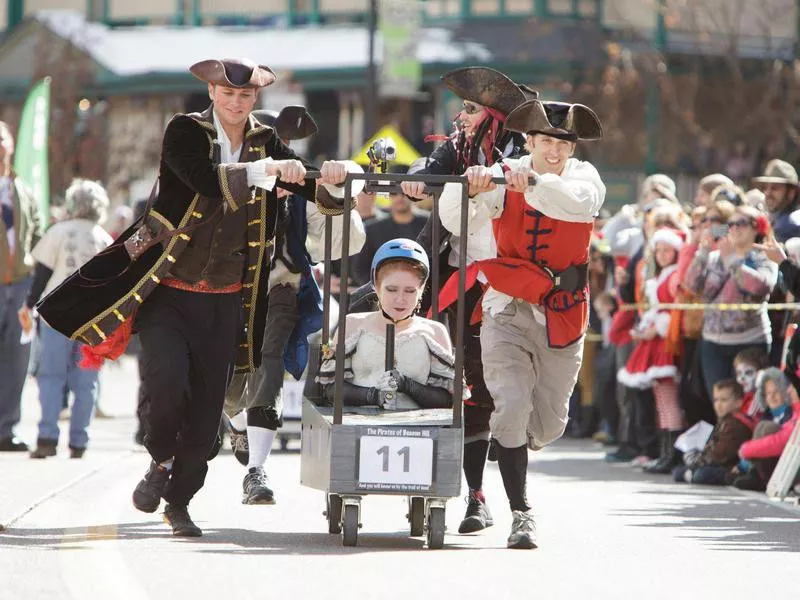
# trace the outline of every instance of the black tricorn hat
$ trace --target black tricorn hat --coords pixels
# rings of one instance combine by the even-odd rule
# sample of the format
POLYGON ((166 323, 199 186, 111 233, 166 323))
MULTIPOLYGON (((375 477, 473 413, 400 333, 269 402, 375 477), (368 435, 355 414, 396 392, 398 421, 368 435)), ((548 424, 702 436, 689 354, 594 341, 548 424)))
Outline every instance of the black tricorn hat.
POLYGON ((273 84, 277 77, 273 71, 264 65, 258 65, 248 59, 211 59, 198 62, 190 67, 190 72, 197 78, 208 83, 221 85, 226 87, 241 88, 260 88, 273 84))
POLYGON ((286 140, 300 140, 311 136, 317 133, 318 127, 316 123, 305 107, 296 105, 290 105, 283 108, 277 116, 274 126, 279 137, 286 140))
POLYGON ((467 67, 451 71, 442 76, 442 81, 451 91, 461 98, 498 111, 507 116, 514 108, 528 99, 538 97, 538 93, 526 86, 520 86, 505 75, 497 70, 486 67, 467 67))
POLYGON ((279 113, 272 110, 257 110, 250 113, 261 124, 273 127, 280 139, 288 141, 305 139, 318 132, 318 126, 305 107, 301 106, 290 105, 283 108, 279 113))
POLYGON ((509 114, 505 125, 506 129, 524 134, 533 133, 542 133, 550 136, 572 141, 581 140, 597 140, 603 137, 602 125, 594 111, 584 105, 545 101, 529 100, 519 105, 509 114))

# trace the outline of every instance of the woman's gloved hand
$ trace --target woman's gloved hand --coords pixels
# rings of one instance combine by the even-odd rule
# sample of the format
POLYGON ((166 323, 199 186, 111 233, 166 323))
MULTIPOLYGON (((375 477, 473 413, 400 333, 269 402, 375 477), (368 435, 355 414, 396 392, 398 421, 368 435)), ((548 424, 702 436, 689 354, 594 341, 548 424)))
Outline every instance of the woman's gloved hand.
POLYGON ((401 373, 396 369, 385 371, 381 376, 375 386, 380 390, 391 390, 406 393, 408 390, 408 380, 406 376, 401 373))

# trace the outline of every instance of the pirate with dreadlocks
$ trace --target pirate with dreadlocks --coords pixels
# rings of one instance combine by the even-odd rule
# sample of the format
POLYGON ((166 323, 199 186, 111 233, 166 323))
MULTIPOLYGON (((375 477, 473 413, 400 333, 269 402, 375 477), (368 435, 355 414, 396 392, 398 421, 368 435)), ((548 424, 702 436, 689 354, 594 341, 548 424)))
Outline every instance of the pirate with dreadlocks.
MULTIPOLYGON (((463 101, 463 106, 456 119, 455 130, 431 155, 423 169, 417 170, 416 174, 460 175, 473 165, 491 166, 504 158, 525 154, 524 141, 521 135, 504 130, 505 117, 517 106, 527 100, 537 98, 539 93, 524 86, 520 86, 498 71, 483 67, 469 67, 451 71, 442 77, 444 84, 463 101)), ((465 516, 459 527, 459 533, 476 532, 494 524, 482 490, 484 468, 490 444, 489 417, 493 409, 492 398, 484 383, 480 341, 480 322, 475 322, 471 317, 482 296, 482 286, 473 281, 466 294, 466 319, 465 374, 472 398, 466 401, 464 409, 465 431, 463 468, 469 489, 468 504, 465 516)), ((439 251, 440 272, 440 310, 450 310, 449 321, 454 328, 459 240, 456 236, 443 229, 439 251)), ((478 231, 471 232, 467 245, 467 265, 476 258, 484 256, 494 242, 490 224, 478 231)), ((410 198, 418 200, 425 198, 424 182, 403 182, 402 189, 410 198)), ((417 239, 426 250, 432 248, 432 216, 417 239)))

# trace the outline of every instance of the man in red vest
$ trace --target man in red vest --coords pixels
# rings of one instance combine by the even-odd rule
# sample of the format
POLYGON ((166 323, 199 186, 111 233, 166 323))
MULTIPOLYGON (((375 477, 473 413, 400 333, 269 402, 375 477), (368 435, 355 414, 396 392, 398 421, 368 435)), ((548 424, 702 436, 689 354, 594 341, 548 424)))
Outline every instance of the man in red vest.
MULTIPOLYGON (((519 105, 508 116, 505 128, 525 134, 530 154, 518 160, 508 159, 489 168, 482 166, 469 167, 465 174, 469 183, 469 227, 472 232, 492 220, 496 252, 473 264, 473 276, 485 283, 481 337, 484 378, 496 405, 490 421, 492 434, 498 443, 498 463, 514 517, 508 544, 510 548, 537 548, 536 527, 526 498, 527 448, 537 450, 559 438, 566 428, 569 399, 578 376, 588 321, 587 265, 594 218, 604 202, 606 190, 594 165, 572 158, 577 141, 600 139, 603 131, 594 111, 582 105, 532 100, 519 105), (506 185, 495 186, 491 177, 505 177, 506 185)), ((459 184, 447 184, 441 198, 442 223, 456 233, 460 219, 461 190, 459 184)))

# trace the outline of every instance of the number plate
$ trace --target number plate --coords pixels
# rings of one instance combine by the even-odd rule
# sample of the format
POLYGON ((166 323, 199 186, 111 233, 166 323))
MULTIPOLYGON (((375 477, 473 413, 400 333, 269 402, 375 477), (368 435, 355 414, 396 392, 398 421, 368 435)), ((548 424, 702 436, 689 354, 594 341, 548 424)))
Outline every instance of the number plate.
POLYGON ((380 435, 368 435, 375 429, 370 428, 359 440, 358 475, 358 489, 397 491, 422 491, 430 489, 433 477, 433 466, 435 445, 431 430, 380 429, 380 435))

